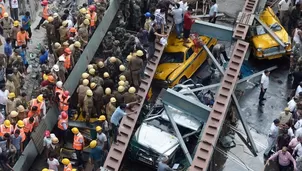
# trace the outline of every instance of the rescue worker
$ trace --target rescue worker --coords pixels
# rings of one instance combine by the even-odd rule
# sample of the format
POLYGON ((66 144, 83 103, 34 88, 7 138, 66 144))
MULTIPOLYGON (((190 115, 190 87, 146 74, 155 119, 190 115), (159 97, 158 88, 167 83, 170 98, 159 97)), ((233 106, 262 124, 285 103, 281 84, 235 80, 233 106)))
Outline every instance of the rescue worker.
POLYGON ((3 15, 3 18, 0 19, 0 22, 2 26, 3 32, 3 37, 8 38, 10 37, 10 35, 13 23, 14 23, 14 20, 10 17, 9 16, 7 12, 6 11, 3 15))
POLYGON ((98 170, 102 164, 103 155, 103 151, 100 146, 97 146, 97 142, 96 140, 92 140, 89 145, 91 149, 89 157, 89 163, 94 165, 94 170, 98 170))
POLYGON ((7 77, 6 83, 5 86, 7 90, 11 93, 15 93, 16 91, 15 86, 13 80, 12 74, 8 74, 7 77))
POLYGON ((99 76, 104 76, 102 75, 106 72, 108 72, 108 70, 105 66, 103 62, 104 61, 99 61, 97 64, 98 69, 97 67, 97 69, 99 76))
POLYGON ((127 104, 134 102, 139 100, 139 96, 135 94, 136 90, 135 87, 130 87, 128 91, 128 93, 127 91, 124 95, 124 103, 127 104))
POLYGON ((48 150, 49 154, 48 152, 48 156, 55 156, 55 158, 58 158, 60 155, 60 148, 61 150, 59 143, 59 139, 56 137, 52 137, 51 140, 51 144, 48 150))
POLYGON ((103 87, 106 88, 114 89, 114 82, 110 77, 109 73, 107 72, 106 71, 103 75, 104 80, 104 84, 103 87))
MULTIPOLYGON (((78 128, 74 127, 73 129, 72 127, 72 133, 74 134, 73 145, 73 149, 74 149, 76 153, 77 163, 78 161, 78 166, 83 166, 84 163, 83 162, 82 155, 83 149, 85 145, 84 144, 84 140, 83 135, 79 132, 78 128)), ((67 165, 66 163, 65 165, 67 165)))
POLYGON ((46 106, 44 100, 43 95, 39 95, 38 97, 37 95, 37 98, 31 100, 30 103, 31 109, 33 106, 37 106, 37 111, 40 116, 46 116, 46 106))
POLYGON ((117 105, 116 107, 116 99, 115 97, 111 97, 109 103, 106 104, 106 114, 109 121, 111 120, 112 115, 116 109, 117 105))
POLYGON ((63 146, 66 143, 65 138, 67 136, 68 124, 68 114, 64 111, 62 111, 58 119, 58 123, 57 124, 58 128, 58 132, 59 138, 62 142, 63 139, 63 146))
POLYGON ((69 91, 65 91, 58 96, 59 98, 59 107, 60 111, 63 111, 68 112, 69 106, 69 101, 70 97, 69 95, 69 91))
POLYGON ((128 80, 125 75, 120 75, 119 79, 120 81, 124 81, 124 83, 125 91, 129 89, 130 88, 130 84, 131 84, 128 80))
POLYGON ((18 97, 20 95, 21 83, 23 77, 21 73, 19 72, 17 68, 14 67, 13 69, 12 80, 14 84, 15 88, 15 95, 18 97))
POLYGON ((140 83, 141 79, 141 74, 143 67, 144 66, 143 61, 140 57, 142 57, 144 55, 142 51, 140 50, 139 49, 131 59, 129 63, 129 67, 131 78, 131 80, 135 88, 139 88, 140 83))
POLYGON ((27 118, 28 117, 33 117, 35 121, 34 123, 34 127, 37 127, 41 118, 41 113, 38 109, 38 106, 32 106, 28 112, 27 118))
POLYGON ((22 120, 26 118, 27 116, 27 111, 25 109, 23 105, 19 105, 17 108, 18 116, 18 120, 22 120))
POLYGON ((24 146, 24 144, 23 144, 26 139, 26 136, 24 130, 24 122, 22 120, 18 120, 18 121, 15 127, 14 132, 18 129, 19 131, 20 129, 20 136, 22 137, 21 142, 21 152, 23 152, 24 146))
POLYGON ((120 85, 120 87, 119 85, 117 90, 119 91, 115 91, 113 94, 116 99, 117 103, 117 107, 118 106, 123 103, 124 103, 124 95, 125 87, 120 85))
POLYGON ((28 33, 21 27, 19 32, 17 34, 17 46, 19 46, 19 47, 23 45, 26 45, 27 47, 27 43, 30 39, 28 33))
POLYGON ((95 72, 96 72, 94 68, 91 68, 89 71, 90 77, 91 75, 90 82, 93 82, 97 84, 98 85, 102 85, 100 86, 104 85, 104 80, 102 78, 95 74, 95 72))
POLYGON ((91 19, 90 20, 90 30, 92 34, 93 34, 96 28, 97 22, 97 13, 95 12, 96 8, 94 5, 90 5, 89 8, 88 14, 89 14, 91 19))
POLYGON ((94 114, 93 111, 94 106, 93 103, 93 93, 90 89, 86 91, 86 95, 84 99, 83 108, 83 113, 86 119, 86 124, 89 124, 90 119, 93 114, 94 114))
POLYGON ((44 152, 46 156, 46 158, 49 158, 49 152, 50 154, 49 150, 52 143, 52 139, 50 133, 49 129, 48 131, 47 129, 44 133, 43 143, 44 151, 44 152))
POLYGON ((75 65, 79 59, 83 51, 81 48, 81 43, 78 41, 77 40, 74 44, 74 51, 72 53, 72 58, 73 62, 71 62, 75 65))
POLYGON ((13 26, 13 28, 11 30, 10 37, 12 41, 12 48, 15 48, 16 47, 17 35, 17 34, 20 30, 19 21, 14 21, 13 26))
POLYGON ((60 42, 62 43, 68 41, 68 30, 69 32, 68 27, 68 20, 67 22, 66 20, 62 22, 62 26, 60 26, 59 30, 60 38, 60 42))
POLYGON ((60 95, 63 94, 64 91, 62 87, 63 86, 63 82, 62 81, 58 81, 56 84, 55 91, 55 96, 56 102, 58 100, 60 95))
POLYGON ((108 143, 106 134, 103 132, 103 128, 100 126, 96 126, 97 138, 97 145, 101 147, 101 149, 105 151, 106 149, 107 151, 107 145, 108 143))
POLYGON ((16 98, 15 93, 9 93, 6 107, 6 113, 9 114, 16 109, 17 105, 16 107, 17 99, 16 101, 15 96, 16 98))
POLYGON ((86 48, 85 47, 88 43, 89 35, 88 28, 90 23, 88 19, 85 19, 81 25, 79 26, 78 33, 78 38, 82 46, 82 48, 86 48))
POLYGON ((55 44, 54 42, 53 49, 55 61, 54 62, 56 63, 60 55, 61 57, 62 53, 63 55, 64 49, 61 48, 61 44, 57 42, 55 44))
POLYGON ((121 60, 115 57, 111 57, 107 59, 104 63, 106 67, 107 69, 108 67, 109 73, 112 79, 117 80, 118 78, 117 79, 119 72, 119 66, 122 65, 122 62, 120 61, 121 60))
POLYGON ((58 42, 60 41, 60 36, 59 29, 62 24, 62 22, 61 18, 58 13, 54 13, 53 16, 54 19, 53 22, 52 22, 55 28, 55 41, 58 42))
POLYGON ((106 106, 110 101, 111 97, 113 97, 112 93, 111 95, 112 92, 110 88, 106 88, 105 91, 105 95, 103 97, 103 104, 106 106))
POLYGON ((7 118, 11 123, 14 127, 15 126, 18 120, 17 115, 18 117, 18 112, 14 110, 12 111, 11 111, 9 116, 7 118))
POLYGON ((213 55, 220 64, 222 66, 224 63, 225 62, 229 61, 229 59, 225 50, 225 45, 223 44, 216 44, 213 48, 212 53, 213 55), (223 57, 222 59, 221 55, 222 53, 223 57))
POLYGON ((78 112, 80 115, 80 107, 83 110, 84 99, 86 95, 86 92, 91 89, 88 87, 89 83, 89 80, 88 79, 84 79, 82 82, 81 86, 80 84, 77 90, 78 96, 78 112))
POLYGON ((35 30, 39 30, 41 25, 43 24, 45 20, 47 20, 51 13, 51 11, 50 11, 48 6, 48 2, 47 0, 43 0, 41 3, 41 4, 43 8, 42 12, 42 16, 40 20, 38 25, 36 26, 35 30))
POLYGON ((53 54, 52 43, 55 43, 56 39, 54 38, 56 38, 55 31, 55 27, 53 23, 54 19, 54 18, 50 16, 47 20, 48 22, 45 23, 41 26, 44 27, 46 30, 47 43, 50 54, 53 54))
POLYGON ((102 112, 103 109, 104 111, 104 109, 103 105, 104 107, 103 100, 104 92, 103 87, 93 82, 90 85, 91 90, 92 90, 94 95, 93 96, 93 103, 95 107, 97 115, 100 116, 102 112))
POLYGON ((83 72, 85 73, 82 73, 82 78, 80 79, 80 83, 83 82, 84 79, 87 79, 89 82, 89 78, 90 76, 87 72, 83 72))
POLYGON ((66 78, 66 75, 67 71, 64 64, 65 64, 65 59, 64 54, 60 56, 57 65, 58 63, 58 79, 63 82, 65 82, 66 78))
POLYGON ((70 73, 72 69, 73 64, 70 62, 72 62, 71 59, 71 50, 68 48, 67 47, 64 51, 64 55, 63 55, 65 59, 64 64, 64 66, 68 73, 70 73))
POLYGON ((14 128, 10 121, 9 120, 5 120, 3 124, 0 125, 0 136, 2 136, 6 133, 10 134, 9 135, 13 134, 14 130, 14 128))
POLYGON ((78 11, 80 12, 77 17, 77 25, 79 30, 81 24, 82 24, 85 19, 85 14, 86 16, 87 12, 86 8, 82 8, 78 11))
POLYGON ((62 163, 64 166, 64 170, 62 171, 72 171, 72 169, 73 171, 72 166, 69 159, 65 158, 63 160, 62 158, 62 163))
MULTIPOLYGON (((102 132, 104 132, 107 138, 108 136, 109 138, 109 127, 108 123, 106 119, 106 116, 105 115, 101 115, 98 119, 97 125, 101 127, 102 128, 102 132)), ((109 143, 108 145, 108 150, 109 148, 109 143)), ((108 140, 109 142, 109 139, 108 140)))

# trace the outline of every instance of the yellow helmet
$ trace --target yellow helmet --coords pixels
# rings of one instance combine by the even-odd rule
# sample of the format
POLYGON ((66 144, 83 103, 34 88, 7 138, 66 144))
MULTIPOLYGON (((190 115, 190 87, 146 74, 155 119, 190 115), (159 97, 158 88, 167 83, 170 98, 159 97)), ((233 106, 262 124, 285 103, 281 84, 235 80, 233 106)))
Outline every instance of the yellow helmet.
POLYGON ((86 14, 85 17, 86 19, 90 20, 91 18, 90 14, 86 14))
POLYGON ((111 89, 110 88, 106 88, 105 91, 106 96, 107 95, 111 94, 111 89))
POLYGON ((104 66, 104 65, 103 61, 99 61, 97 65, 98 65, 99 68, 103 68, 104 66))
POLYGON ((9 16, 7 12, 6 11, 3 15, 3 17, 8 17, 9 16))
POLYGON ((18 116, 18 112, 16 111, 11 111, 10 114, 11 118, 12 116, 13 118, 18 116))
POLYGON ((124 81, 126 81, 126 77, 124 75, 120 75, 119 80, 124 81))
POLYGON ((102 131, 102 127, 101 126, 97 126, 96 129, 97 132, 102 131))
POLYGON ((89 74, 85 72, 82 74, 82 78, 85 79, 87 79, 89 76, 89 74))
POLYGON ((38 96, 37 99, 39 102, 43 102, 44 99, 42 94, 38 96))
POLYGON ((5 128, 6 127, 10 127, 11 123, 9 120, 5 120, 4 123, 5 128))
POLYGON ((125 84, 125 82, 121 80, 121 81, 118 82, 119 87, 120 86, 124 86, 125 84))
POLYGON ((80 48, 81 47, 81 43, 78 41, 77 40, 74 44, 75 47, 80 48))
POLYGON ((81 8, 80 11, 80 13, 84 14, 88 13, 87 12, 86 8, 81 8))
POLYGON ((15 20, 17 21, 14 21, 13 25, 15 26, 19 26, 19 21, 15 20))
POLYGON ((56 144, 59 143, 59 139, 56 137, 54 137, 51 139, 52 143, 56 144))
POLYGON ((132 56, 133 55, 128 55, 126 59, 126 61, 130 62, 129 61, 131 60, 132 56))
POLYGON ((116 62, 117 58, 116 60, 116 57, 113 56, 109 58, 109 61, 112 63, 116 62))
POLYGON ((78 128, 74 127, 71 129, 71 130, 73 134, 78 134, 79 132, 78 128))
POLYGON ((66 158, 64 158, 63 160, 62 158, 62 162, 65 166, 66 165, 70 164, 70 160, 66 158))
POLYGON ((103 121, 106 120, 106 116, 105 115, 101 115, 98 119, 99 121, 103 121))
POLYGON ((104 78, 108 78, 109 77, 109 73, 107 72, 106 71, 103 75, 104 78))
POLYGON ((89 146, 91 147, 89 148, 95 148, 97 145, 97 141, 95 140, 93 140, 91 141, 89 146))
POLYGON ((140 57, 144 55, 143 51, 142 50, 138 50, 135 54, 136 54, 136 56, 140 57))
POLYGON ((120 64, 119 69, 121 72, 125 71, 125 69, 126 69, 124 65, 121 65, 120 64))
POLYGON ((68 25, 68 20, 67 22, 66 20, 62 22, 62 26, 64 26, 64 27, 68 25))
POLYGON ((87 96, 93 96, 93 92, 91 90, 87 90, 86 93, 87 96))
POLYGON ((15 93, 9 93, 8 98, 15 98, 15 96, 16 98, 15 93))
POLYGON ((97 84, 93 82, 90 84, 90 88, 93 89, 97 86, 97 84))
POLYGON ((49 169, 45 168, 43 169, 41 170, 43 171, 49 171, 49 169))
POLYGON ((110 101, 111 103, 115 103, 116 102, 116 98, 112 97, 111 96, 110 101))
POLYGON ((94 75, 96 71, 94 70, 96 69, 92 68, 90 69, 89 70, 89 74, 94 75))
POLYGON ((83 83, 83 85, 87 86, 89 84, 89 80, 88 79, 84 79, 82 83, 83 83))
POLYGON ((124 86, 119 86, 118 88, 118 92, 122 93, 122 91, 123 93, 125 89, 124 86))
POLYGON ((59 49, 61 46, 61 44, 57 42, 54 44, 54 48, 57 49, 59 49))
POLYGON ((25 126, 23 121, 21 120, 20 119, 17 123, 17 126, 21 128, 23 128, 25 126))
POLYGON ((87 67, 88 70, 93 69, 93 65, 91 64, 90 63, 87 67))
POLYGON ((128 92, 132 94, 136 92, 136 89, 134 87, 130 87, 128 91, 128 92))
POLYGON ((48 23, 49 22, 53 22, 54 18, 50 16, 47 18, 48 23))
POLYGON ((89 25, 90 23, 91 22, 87 19, 86 19, 83 21, 84 25, 89 25))

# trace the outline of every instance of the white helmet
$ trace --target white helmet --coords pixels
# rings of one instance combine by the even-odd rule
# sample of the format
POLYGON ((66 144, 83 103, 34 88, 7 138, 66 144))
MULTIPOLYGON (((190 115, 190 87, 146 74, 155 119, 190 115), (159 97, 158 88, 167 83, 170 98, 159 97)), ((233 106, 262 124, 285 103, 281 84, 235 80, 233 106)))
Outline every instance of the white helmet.
POLYGON ((60 56, 59 59, 60 62, 64 62, 65 61, 65 57, 64 56, 60 56))
POLYGON ((56 85, 58 88, 62 88, 63 83, 61 82, 63 81, 58 81, 56 84, 56 85))
POLYGON ((59 71, 59 66, 56 64, 55 64, 52 69, 57 72, 59 71))

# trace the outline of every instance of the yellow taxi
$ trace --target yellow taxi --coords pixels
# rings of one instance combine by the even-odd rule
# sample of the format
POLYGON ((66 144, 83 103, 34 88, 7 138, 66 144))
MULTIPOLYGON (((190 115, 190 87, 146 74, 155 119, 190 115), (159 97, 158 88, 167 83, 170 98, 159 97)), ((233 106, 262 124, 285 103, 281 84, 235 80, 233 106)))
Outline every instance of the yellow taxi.
MULTIPOLYGON (((153 85, 157 87, 172 87, 177 84, 182 82, 190 78, 207 59, 207 52, 201 47, 195 47, 193 42, 187 43, 187 47, 183 45, 183 40, 177 39, 176 35, 172 33, 168 39, 168 44, 164 50, 159 64, 156 70, 153 82, 153 85)), ((199 36, 200 39, 206 44, 209 49, 212 49, 217 42, 217 39, 204 36, 199 36)))
POLYGON ((278 43, 274 38, 270 36, 261 24, 256 22, 257 25, 256 25, 252 31, 252 35, 251 39, 253 46, 253 56, 254 56, 259 59, 272 59, 279 58, 283 56, 288 55, 290 54, 292 49, 291 46, 291 42, 290 37, 289 37, 287 32, 281 24, 279 20, 270 7, 268 7, 260 14, 259 19, 271 29, 280 39, 286 46, 284 49, 281 45, 278 44, 278 43))

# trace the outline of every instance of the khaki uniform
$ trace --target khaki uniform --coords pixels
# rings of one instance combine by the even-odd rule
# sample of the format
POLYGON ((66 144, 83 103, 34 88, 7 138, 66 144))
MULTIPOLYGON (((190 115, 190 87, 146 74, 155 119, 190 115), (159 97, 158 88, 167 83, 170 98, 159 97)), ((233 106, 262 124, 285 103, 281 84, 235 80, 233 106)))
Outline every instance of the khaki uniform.
POLYGON ((93 108, 94 106, 93 101, 93 97, 91 97, 85 96, 84 98, 83 107, 83 111, 85 114, 86 121, 89 121, 91 116, 93 113, 93 108))
POLYGON ((139 100, 138 96, 136 94, 132 94, 128 92, 127 91, 124 95, 124 103, 126 104, 137 101, 138 100, 139 100))
POLYGON ((280 123, 281 125, 285 125, 287 122, 288 124, 288 122, 292 117, 292 113, 288 112, 288 113, 287 115, 284 111, 282 112, 281 113, 279 117, 280 123))
POLYGON ((84 15, 80 13, 79 15, 78 13, 77 20, 77 24, 78 28, 79 28, 81 24, 82 24, 85 19, 85 15, 84 15))
POLYGON ((118 106, 124 102, 124 93, 121 93, 117 91, 116 90, 113 94, 116 99, 117 103, 117 107, 118 106))
POLYGON ((15 95, 18 96, 19 96, 20 92, 21 84, 21 73, 19 72, 15 73, 17 74, 12 74, 12 80, 14 84, 16 90, 15 91, 15 95))
POLYGON ((79 86, 77 90, 78 96, 78 103, 79 107, 83 108, 84 99, 86 95, 86 91, 90 89, 88 86, 80 85, 79 86))
POLYGON ((17 124, 18 118, 19 117, 14 117, 14 118, 9 115, 8 114, 7 118, 11 123, 11 124, 15 126, 16 122, 17 124))
POLYGON ((3 27, 3 35, 5 38, 10 37, 10 35, 12 27, 14 20, 12 18, 8 17, 9 18, 2 18, 0 21, 0 23, 3 23, 2 29, 3 27))
POLYGON ((104 90, 103 90, 102 86, 97 86, 93 91, 93 100, 96 111, 99 116, 101 114, 101 110, 104 109, 103 98, 104 94, 104 90))
POLYGON ((54 53, 56 60, 57 61, 60 56, 63 55, 64 52, 64 48, 62 47, 58 49, 56 49, 55 48, 54 53))
POLYGON ((44 24, 46 31, 47 39, 48 43, 48 47, 50 51, 51 54, 52 52, 52 43, 55 43, 56 39, 55 30, 55 26, 51 23, 47 23, 45 24, 44 24))
POLYGON ((7 80, 6 83, 6 89, 11 93, 15 93, 16 91, 15 86, 13 81, 7 80))
POLYGON ((116 109, 116 108, 110 101, 106 106, 106 113, 107 117, 106 117, 108 121, 110 121, 112 116, 112 115, 116 109))
POLYGON ((8 99, 6 107, 7 115, 9 115, 11 111, 17 110, 16 109, 17 106, 16 105, 16 100, 15 99, 13 100, 8 99))
POLYGON ((141 58, 137 57, 133 57, 133 59, 132 57, 129 63, 129 67, 131 78, 131 80, 134 86, 137 88, 139 87, 141 78, 141 74, 143 67, 143 60, 141 58))
POLYGON ((55 40, 56 42, 60 42, 60 36, 59 29, 62 23, 62 21, 60 17, 55 17, 52 23, 53 23, 53 24, 55 28, 55 40))
POLYGON ((60 38, 60 42, 62 43, 68 40, 68 28, 67 27, 61 26, 59 29, 60 38))
POLYGON ((78 37, 80 42, 82 46, 82 47, 86 46, 89 38, 89 33, 87 27, 86 27, 82 25, 82 27, 81 25, 78 31, 78 37))

